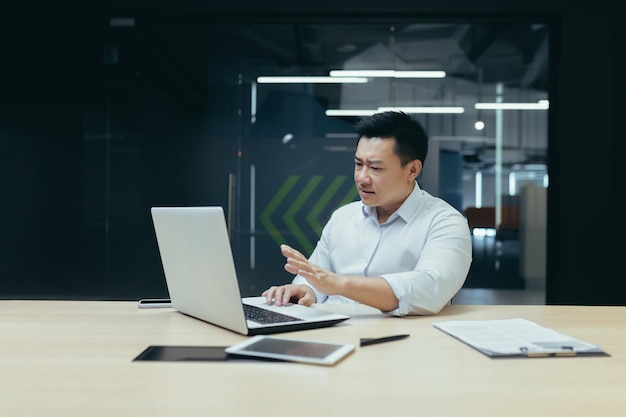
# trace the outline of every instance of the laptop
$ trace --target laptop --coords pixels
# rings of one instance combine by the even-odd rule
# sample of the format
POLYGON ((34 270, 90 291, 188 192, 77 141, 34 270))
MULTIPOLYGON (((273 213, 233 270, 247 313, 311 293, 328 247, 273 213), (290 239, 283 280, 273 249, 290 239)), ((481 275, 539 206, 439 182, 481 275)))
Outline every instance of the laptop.
POLYGON ((268 305, 264 297, 248 297, 242 298, 234 264, 224 213, 222 207, 206 207, 151 207, 151 213, 161 259, 172 307, 182 313, 235 332, 246 335, 268 334, 324 327, 328 327, 349 319, 349 316, 324 311, 316 308, 293 304, 282 306, 268 305))

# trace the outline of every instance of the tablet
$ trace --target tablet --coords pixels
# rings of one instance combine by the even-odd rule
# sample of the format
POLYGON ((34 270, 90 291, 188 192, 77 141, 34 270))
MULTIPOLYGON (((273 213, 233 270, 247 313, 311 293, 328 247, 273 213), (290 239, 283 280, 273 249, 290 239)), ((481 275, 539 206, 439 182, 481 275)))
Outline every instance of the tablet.
POLYGON ((259 335, 251 338, 245 341, 226 348, 226 353, 234 355, 240 355, 278 359, 287 361, 300 362, 321 365, 334 365, 344 358, 355 349, 356 346, 352 344, 341 344, 290 339, 259 335))

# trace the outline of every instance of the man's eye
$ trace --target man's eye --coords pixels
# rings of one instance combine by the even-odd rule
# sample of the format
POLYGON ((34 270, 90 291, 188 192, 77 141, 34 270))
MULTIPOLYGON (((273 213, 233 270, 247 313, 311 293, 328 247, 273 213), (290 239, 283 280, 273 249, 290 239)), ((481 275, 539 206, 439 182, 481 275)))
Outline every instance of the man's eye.
POLYGON ((379 167, 374 167, 374 166, 370 168, 374 171, 379 171, 382 169, 379 167))
POLYGON ((360 167, 363 165, 363 164, 359 162, 355 162, 355 166, 360 167))

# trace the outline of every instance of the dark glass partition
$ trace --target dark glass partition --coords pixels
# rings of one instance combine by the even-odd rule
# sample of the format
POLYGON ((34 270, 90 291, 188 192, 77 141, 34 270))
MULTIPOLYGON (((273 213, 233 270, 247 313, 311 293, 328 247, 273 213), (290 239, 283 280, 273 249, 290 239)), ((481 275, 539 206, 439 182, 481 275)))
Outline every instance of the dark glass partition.
POLYGON ((519 288, 541 279, 540 272, 524 270, 524 259, 542 260, 542 254, 524 252, 524 244, 545 232, 523 222, 530 206, 546 226, 539 188, 547 187, 547 108, 519 110, 476 109, 476 103, 535 103, 548 99, 547 27, 540 22, 422 22, 401 17, 393 21, 317 19, 290 21, 220 21, 212 16, 157 15, 124 17, 93 15, 74 21, 31 20, 8 23, 0 40, 5 58, 0 68, 0 149, 4 195, 0 211, 3 227, 0 297, 126 299, 168 295, 148 209, 156 205, 223 205, 231 232, 232 246, 244 295, 257 294, 268 285, 289 281, 277 245, 285 242, 309 254, 333 209, 357 198, 352 179, 353 155, 357 139, 351 128, 361 113, 386 108, 403 108, 423 123, 431 137, 431 150, 420 185, 466 214, 474 230, 475 255, 467 286, 519 288), (359 83, 265 82, 259 76, 329 76, 332 70, 384 70, 392 73, 361 76, 359 83), (443 78, 416 78, 405 71, 445 71, 443 78), (529 203, 524 188, 533 192, 529 203), (477 131, 476 122, 484 122, 484 128, 477 131))

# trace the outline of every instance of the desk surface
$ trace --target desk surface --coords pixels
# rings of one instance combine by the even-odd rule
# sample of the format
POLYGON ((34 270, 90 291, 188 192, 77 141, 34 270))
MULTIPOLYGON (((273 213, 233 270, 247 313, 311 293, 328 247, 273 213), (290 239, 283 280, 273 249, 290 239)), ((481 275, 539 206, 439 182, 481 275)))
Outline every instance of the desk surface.
POLYGON ((412 336, 405 340, 360 348, 337 366, 331 367, 291 363, 237 362, 132 362, 148 345, 183 345, 206 346, 235 344, 245 337, 183 315, 171 309, 139 310, 133 302, 25 301, 0 301, 0 416, 44 416, 242 416, 252 412, 257 416, 280 416, 290 414, 302 416, 525 416, 623 416, 626 409, 626 307, 534 306, 449 306, 436 317, 386 317, 364 306, 333 306, 333 310, 351 314, 351 319, 335 327, 281 334, 285 337, 357 344, 359 338, 408 333, 412 336), (522 317, 569 335, 603 347, 612 357, 491 359, 433 327, 432 320, 514 318, 522 317))

